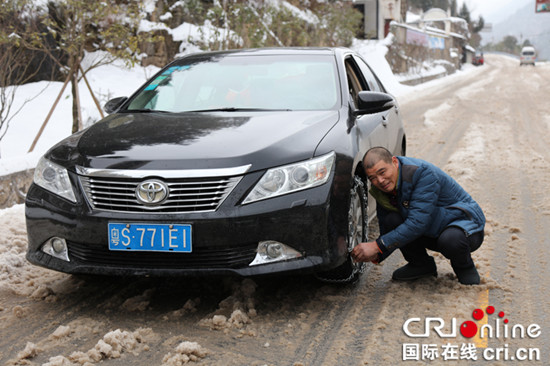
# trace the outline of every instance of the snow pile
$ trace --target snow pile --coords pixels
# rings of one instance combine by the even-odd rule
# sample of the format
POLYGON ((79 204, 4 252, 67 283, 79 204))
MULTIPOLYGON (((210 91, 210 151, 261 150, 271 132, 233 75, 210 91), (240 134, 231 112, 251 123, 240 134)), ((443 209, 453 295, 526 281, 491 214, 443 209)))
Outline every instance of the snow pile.
POLYGON ((210 325, 211 329, 220 330, 228 328, 236 328, 241 329, 247 324, 251 323, 251 321, 247 314, 245 314, 241 309, 235 309, 231 314, 229 318, 223 315, 215 315, 210 319, 201 320, 201 324, 209 327, 210 325))
POLYGON ((135 296, 127 299, 122 305, 122 309, 132 312, 141 311, 145 311, 149 306, 151 298, 155 291, 154 289, 146 289, 142 295, 135 296))
POLYGON ((192 299, 188 299, 182 308, 173 311, 164 316, 163 315, 163 320, 175 319, 179 319, 186 315, 187 314, 194 313, 197 311, 197 307, 201 302, 200 298, 196 298, 192 299))
POLYGON ((246 335, 255 336, 256 334, 254 330, 247 327, 253 323, 251 319, 257 315, 255 307, 255 300, 253 296, 257 286, 255 282, 248 278, 243 280, 240 284, 237 284, 233 290, 233 294, 220 302, 216 311, 211 316, 200 321, 199 325, 215 330, 222 330, 227 333, 230 329, 237 329, 241 330, 241 335, 246 335))
POLYGON ((88 351, 89 356, 90 354, 97 358, 101 355, 101 356, 98 360, 106 358, 119 358, 123 352, 129 351, 135 354, 139 354, 138 350, 142 348, 142 343, 146 335, 150 334, 153 330, 149 329, 142 329, 140 328, 134 332, 122 331, 119 329, 107 333, 96 345, 93 350, 88 351))
POLYGON ((26 346, 24 350, 18 353, 18 356, 17 356, 19 360, 30 359, 36 357, 41 350, 41 349, 36 346, 37 345, 31 342, 27 342, 26 346))
POLYGON ((208 354, 208 350, 199 345, 198 343, 186 341, 181 343, 177 346, 175 350, 175 354, 169 353, 165 355, 162 361, 162 366, 179 366, 185 364, 189 362, 196 362, 203 358, 208 354))
POLYGON ((61 325, 51 334, 50 338, 53 339, 58 339, 69 336, 71 332, 71 327, 69 326, 65 326, 61 325))
POLYGON ((72 353, 69 357, 60 355, 50 358, 48 363, 45 363, 44 366, 68 366, 87 365, 102 362, 108 359, 116 359, 121 357, 123 353, 128 352, 138 356, 142 351, 149 351, 149 347, 145 344, 145 340, 153 335, 153 330, 140 328, 133 332, 123 331, 118 329, 105 334, 103 338, 99 340, 94 347, 86 352, 77 351, 72 353))
MULTIPOLYGON (((149 347, 145 342, 157 340, 158 336, 149 328, 139 328, 133 332, 125 331, 118 329, 108 332, 97 342, 93 348, 85 352, 79 351, 75 351, 68 356, 58 355, 49 358, 48 362, 43 364, 45 366, 71 366, 90 365, 102 362, 109 359, 116 359, 121 358, 124 353, 130 353, 136 356, 144 351, 148 351, 149 347)), ((42 353, 46 353, 57 349, 61 345, 71 341, 72 337, 80 338, 85 334, 97 334, 100 324, 91 319, 81 319, 72 322, 66 325, 61 325, 48 337, 37 343, 27 342, 26 347, 17 354, 17 359, 14 364, 27 364, 25 360, 30 360, 42 353)))
MULTIPOLYGON (((8 289, 21 296, 30 297, 36 299, 43 299, 50 302, 56 302, 55 291, 59 284, 58 282, 67 280, 68 276, 31 265, 25 258, 27 247, 27 239, 24 212, 24 205, 20 204, 0 211, 0 227, 4 228, 0 236, 0 288, 8 289)), ((13 314, 20 318, 25 316, 25 308, 20 306, 12 308, 13 314)), ((77 284, 72 282, 69 287, 73 290, 77 284)))
POLYGON ((25 266, 26 262, 24 256, 27 246, 24 219, 24 205, 19 205, 8 209, 0 211, 0 224, 4 229, 0 241, 0 275, 0 286, 8 286, 18 279, 21 268, 25 266))

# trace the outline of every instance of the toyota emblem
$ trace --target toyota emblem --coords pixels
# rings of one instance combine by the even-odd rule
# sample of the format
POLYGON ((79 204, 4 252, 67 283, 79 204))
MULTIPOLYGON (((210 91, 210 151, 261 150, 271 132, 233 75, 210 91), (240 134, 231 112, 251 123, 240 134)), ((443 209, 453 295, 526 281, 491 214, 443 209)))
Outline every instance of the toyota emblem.
POLYGON ((139 184, 136 189, 136 196, 138 201, 146 205, 153 206, 159 205, 167 199, 169 191, 166 184, 158 180, 147 180, 139 184))

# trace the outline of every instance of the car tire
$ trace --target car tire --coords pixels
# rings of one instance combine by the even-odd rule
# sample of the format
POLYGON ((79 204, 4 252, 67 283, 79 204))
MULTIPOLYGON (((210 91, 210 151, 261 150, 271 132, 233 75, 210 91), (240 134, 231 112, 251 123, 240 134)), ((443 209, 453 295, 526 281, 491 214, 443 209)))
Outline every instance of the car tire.
POLYGON ((360 243, 367 241, 368 235, 367 193, 364 182, 359 176, 354 176, 353 183, 350 194, 350 203, 348 213, 348 234, 347 238, 348 250, 348 254, 345 262, 339 266, 328 271, 317 273, 316 277, 323 282, 336 283, 352 283, 356 282, 364 271, 366 264, 353 262, 350 253, 353 248, 360 243))

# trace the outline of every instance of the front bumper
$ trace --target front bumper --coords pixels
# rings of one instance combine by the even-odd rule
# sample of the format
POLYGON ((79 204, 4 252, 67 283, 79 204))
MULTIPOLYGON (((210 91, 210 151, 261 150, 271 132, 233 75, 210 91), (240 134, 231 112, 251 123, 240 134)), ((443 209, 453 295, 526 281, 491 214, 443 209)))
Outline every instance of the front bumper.
POLYGON ((242 206, 229 198, 216 212, 184 214, 119 213, 92 210, 83 197, 79 197, 77 204, 72 204, 34 185, 29 190, 26 203, 27 230, 29 241, 27 258, 31 263, 66 273, 114 275, 197 275, 234 274, 247 276, 286 272, 327 270, 341 264, 347 257, 347 248, 343 239, 347 231, 347 211, 341 201, 335 202, 331 195, 331 183, 316 188, 242 206), (192 224, 192 235, 193 251, 189 253, 132 252, 117 252, 108 250, 108 222, 127 222, 181 224, 192 224), (299 258, 266 264, 252 265, 260 241, 272 240, 290 246, 301 254, 299 258), (52 237, 60 237, 67 241, 69 262, 42 252, 42 245, 52 237))

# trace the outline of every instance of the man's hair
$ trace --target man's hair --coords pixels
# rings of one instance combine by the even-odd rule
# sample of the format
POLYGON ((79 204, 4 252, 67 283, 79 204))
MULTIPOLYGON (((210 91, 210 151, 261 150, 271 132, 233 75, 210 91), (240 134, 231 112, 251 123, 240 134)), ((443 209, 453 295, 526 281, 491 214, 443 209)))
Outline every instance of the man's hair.
POLYGON ((380 161, 384 161, 386 163, 391 164, 393 155, 384 147, 373 147, 367 151, 364 157, 363 162, 365 169, 370 169, 380 161))

